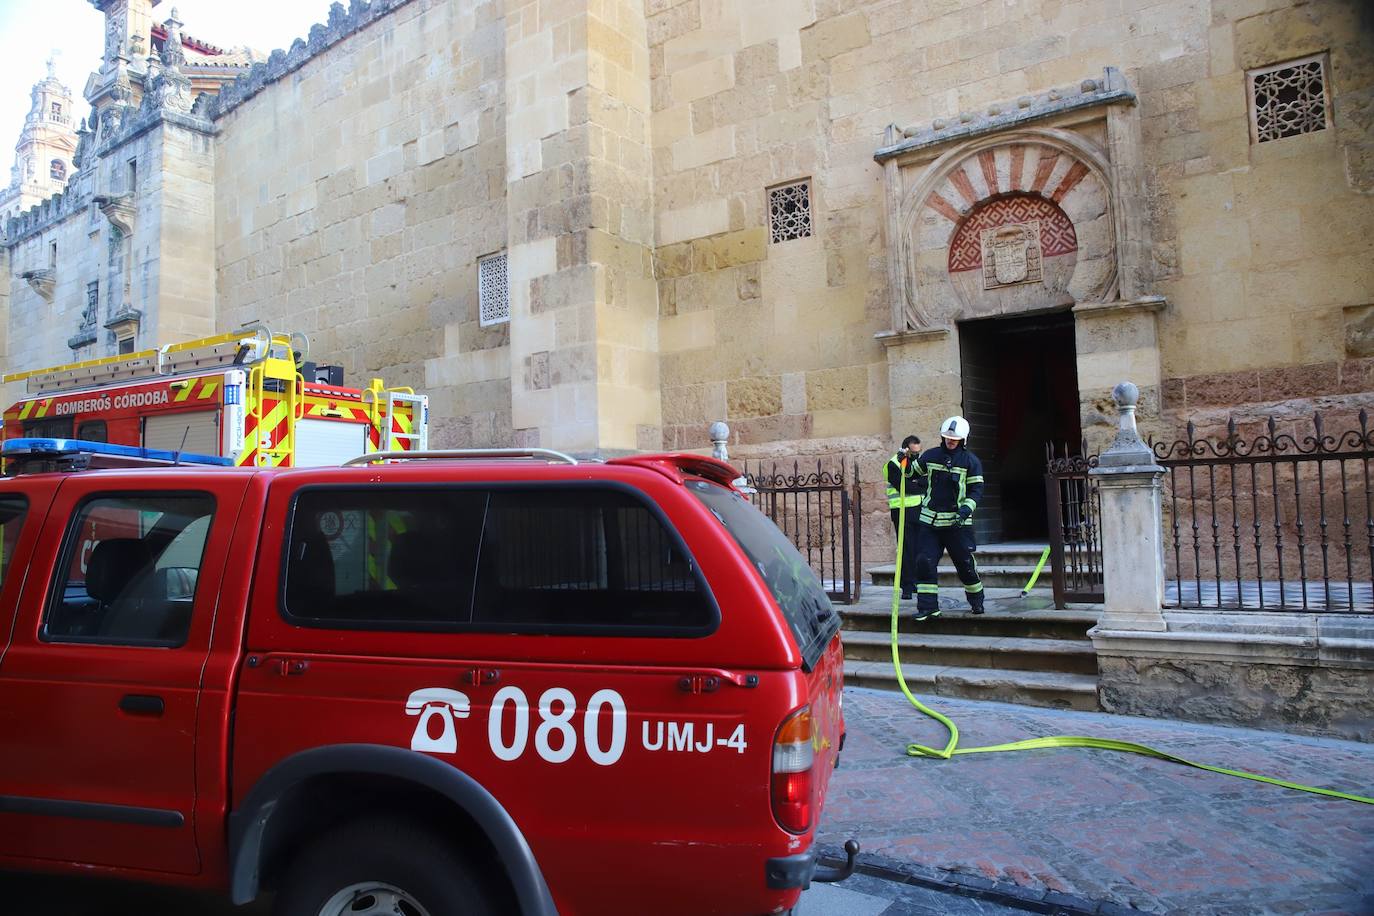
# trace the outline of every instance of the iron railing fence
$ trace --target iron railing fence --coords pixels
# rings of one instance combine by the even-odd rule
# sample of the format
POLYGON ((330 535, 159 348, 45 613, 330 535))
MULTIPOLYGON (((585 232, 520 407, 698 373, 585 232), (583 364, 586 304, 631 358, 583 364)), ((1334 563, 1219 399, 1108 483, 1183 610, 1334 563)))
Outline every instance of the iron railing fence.
POLYGON ((1184 608, 1297 610, 1319 612, 1369 612, 1374 610, 1374 508, 1371 504, 1370 462, 1374 455, 1374 435, 1366 411, 1335 421, 1348 427, 1334 434, 1326 431, 1332 421, 1316 412, 1309 421, 1269 419, 1252 427, 1247 438, 1233 417, 1223 439, 1200 438, 1192 421, 1188 424, 1185 439, 1151 444, 1158 462, 1167 469, 1163 498, 1167 606, 1184 608))
POLYGON ((862 500, 857 462, 853 466, 852 479, 847 479, 843 461, 828 469, 818 460, 814 471, 802 470, 800 461, 793 461, 790 471, 785 464, 742 461, 740 466, 749 487, 756 491, 749 495, 750 500, 773 521, 794 544, 820 579, 832 599, 853 603, 859 600, 862 574, 862 500))
POLYGON ((1088 454, 1086 442, 1082 442, 1076 455, 1067 444, 1046 443, 1047 470, 1045 479, 1051 553, 1051 573, 1055 606, 1062 610, 1069 603, 1102 603, 1105 597, 1102 564, 1100 523, 1101 507, 1098 480, 1087 473, 1098 465, 1098 456, 1088 454))

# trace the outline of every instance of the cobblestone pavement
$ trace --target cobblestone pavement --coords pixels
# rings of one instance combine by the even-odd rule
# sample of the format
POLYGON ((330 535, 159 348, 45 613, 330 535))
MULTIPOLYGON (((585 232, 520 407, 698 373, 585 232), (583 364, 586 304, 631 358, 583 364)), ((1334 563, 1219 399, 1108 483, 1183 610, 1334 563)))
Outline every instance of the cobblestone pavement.
POLYGON ((1025 910, 1006 906, 992 901, 863 874, 856 874, 840 884, 816 884, 803 893, 799 906, 799 916, 1024 916, 1025 910))
MULTIPOLYGON (((1107 913, 1140 910, 1153 913, 1374 913, 1374 806, 1287 790, 1131 754, 1080 749, 1057 749, 965 756, 946 761, 905 757, 907 742, 944 746, 943 727, 912 709, 901 694, 849 687, 844 692, 848 739, 821 824, 821 840, 832 853, 851 835, 863 842, 862 867, 984 890, 994 899, 1022 898, 1033 907, 1107 913)), ((1374 796, 1374 746, 1253 730, 937 697, 932 705, 959 724, 963 746, 996 744, 1029 737, 1075 734, 1135 741, 1200 762, 1374 796)))

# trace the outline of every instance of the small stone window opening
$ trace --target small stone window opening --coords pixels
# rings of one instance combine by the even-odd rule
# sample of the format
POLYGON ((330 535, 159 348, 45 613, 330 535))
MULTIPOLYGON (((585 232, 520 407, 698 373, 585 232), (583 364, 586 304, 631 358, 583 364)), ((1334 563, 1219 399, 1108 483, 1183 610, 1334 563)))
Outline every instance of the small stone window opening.
POLYGON ((812 236, 812 215, 809 178, 798 181, 768 189, 768 200, 771 243, 778 243, 812 236))
POLYGON ((58 244, 55 240, 50 243, 49 256, 49 269, 55 269, 57 265, 58 244))
POLYGON ((60 159, 53 159, 50 164, 50 177, 55 180, 65 180, 66 176, 66 164, 60 159))
POLYGON ((501 252, 478 260, 479 304, 479 324, 484 327, 508 322, 510 318, 507 253, 501 252))
POLYGON ((118 339, 117 352, 120 355, 133 354, 135 341, 134 336, 123 337, 118 339))
POLYGON ((55 120, 60 120, 62 116, 62 107, 60 103, 54 102, 51 105, 51 117, 55 120))
POLYGON ((1330 125, 1329 82, 1326 54, 1312 56, 1247 72, 1253 142, 1260 143, 1324 130, 1330 125))
POLYGON ((127 191, 132 193, 137 191, 138 183, 138 172, 136 159, 128 161, 127 186, 127 191))

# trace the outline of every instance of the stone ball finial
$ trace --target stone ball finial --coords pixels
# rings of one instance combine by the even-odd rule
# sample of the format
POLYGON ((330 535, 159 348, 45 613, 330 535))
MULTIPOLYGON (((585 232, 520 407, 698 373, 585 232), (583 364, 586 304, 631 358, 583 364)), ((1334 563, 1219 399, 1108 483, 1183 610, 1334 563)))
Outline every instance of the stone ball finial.
POLYGON ((728 441, 729 435, 729 426, 724 422, 720 421, 716 421, 709 426, 708 435, 711 441, 728 441))
POLYGON ((1135 407, 1139 399, 1139 387, 1130 381, 1122 381, 1115 386, 1112 391, 1113 398, 1119 407, 1135 407))

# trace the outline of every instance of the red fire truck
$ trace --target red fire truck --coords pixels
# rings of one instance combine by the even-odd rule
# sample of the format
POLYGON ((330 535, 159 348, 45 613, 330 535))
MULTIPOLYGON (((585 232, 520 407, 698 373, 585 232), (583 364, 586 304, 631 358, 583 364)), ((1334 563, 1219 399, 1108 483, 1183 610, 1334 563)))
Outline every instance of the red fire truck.
POLYGON ((345 387, 338 368, 310 363, 308 342, 302 334, 280 335, 256 325, 229 333, 140 352, 3 376, 4 383, 25 381, 28 396, 4 410, 3 439, 33 437, 83 440, 226 457, 239 466, 307 466, 336 464, 369 452, 423 450, 427 447, 428 399, 409 388, 388 388, 377 378, 364 389, 345 387))

